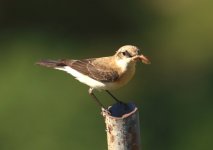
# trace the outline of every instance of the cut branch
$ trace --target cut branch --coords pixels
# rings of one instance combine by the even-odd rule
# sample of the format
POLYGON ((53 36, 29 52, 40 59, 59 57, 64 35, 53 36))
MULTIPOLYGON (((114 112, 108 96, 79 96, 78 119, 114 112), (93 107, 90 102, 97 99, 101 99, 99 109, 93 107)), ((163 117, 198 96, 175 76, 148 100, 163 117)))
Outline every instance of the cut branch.
POLYGON ((139 119, 139 115, 137 107, 133 104, 131 103, 127 104, 121 103, 117 103, 112 106, 108 108, 109 113, 103 110, 102 109, 102 113, 105 119, 106 128, 107 134, 108 150, 139 150, 141 149, 140 140, 140 130, 139 119))

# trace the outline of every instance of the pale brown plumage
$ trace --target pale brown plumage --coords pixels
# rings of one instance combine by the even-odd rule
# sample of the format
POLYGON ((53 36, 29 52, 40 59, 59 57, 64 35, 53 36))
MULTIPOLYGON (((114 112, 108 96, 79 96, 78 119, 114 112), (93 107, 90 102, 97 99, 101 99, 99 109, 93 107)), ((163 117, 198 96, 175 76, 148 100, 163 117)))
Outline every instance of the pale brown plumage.
POLYGON ((127 45, 122 47, 112 56, 97 58, 84 59, 80 60, 70 60, 66 59, 60 60, 46 60, 37 62, 37 64, 41 65, 42 66, 53 68, 65 71, 73 75, 77 79, 81 82, 90 86, 90 90, 89 91, 90 95, 92 95, 98 103, 99 105, 103 106, 93 93, 93 89, 99 89, 106 90, 115 100, 121 102, 113 96, 108 90, 116 89, 121 87, 127 83, 133 76, 135 72, 135 67, 136 61, 141 60, 143 63, 148 64, 150 63, 148 59, 144 56, 138 54, 139 50, 137 47, 131 45, 127 45))

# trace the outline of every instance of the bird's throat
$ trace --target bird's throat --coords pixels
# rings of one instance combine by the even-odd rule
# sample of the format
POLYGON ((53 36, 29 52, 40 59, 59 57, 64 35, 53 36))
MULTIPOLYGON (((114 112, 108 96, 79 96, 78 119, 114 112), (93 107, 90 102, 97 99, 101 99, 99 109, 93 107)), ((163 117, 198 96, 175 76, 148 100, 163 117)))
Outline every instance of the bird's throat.
POLYGON ((118 83, 122 86, 126 84, 131 80, 135 73, 135 63, 133 62, 134 63, 129 63, 126 67, 122 72, 120 75, 120 80, 119 78, 118 83))

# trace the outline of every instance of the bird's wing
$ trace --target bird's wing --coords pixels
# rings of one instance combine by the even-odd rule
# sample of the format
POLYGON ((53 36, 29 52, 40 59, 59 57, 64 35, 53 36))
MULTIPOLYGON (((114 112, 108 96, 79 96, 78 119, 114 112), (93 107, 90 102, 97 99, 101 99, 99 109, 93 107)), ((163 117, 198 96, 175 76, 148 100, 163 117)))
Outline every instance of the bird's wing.
MULTIPOLYGON (((107 68, 108 67, 95 63, 93 63, 95 59, 86 59, 82 60, 65 60, 64 63, 65 64, 73 69, 74 69, 79 72, 92 78, 98 81, 105 82, 112 82, 116 81, 119 77, 119 74, 115 70, 107 68)), ((106 63, 105 65, 107 65, 106 63)))
MULTIPOLYGON (((109 64, 104 64, 94 63, 94 59, 73 60, 68 60, 64 59, 62 60, 43 60, 36 63, 42 66, 63 70, 63 68, 67 66, 85 75, 89 76, 89 77, 98 81, 105 82, 112 82, 116 81, 119 77, 119 76, 118 72, 112 69, 110 69, 107 67, 105 67, 109 64)), ((65 69, 64 71, 66 71, 65 69)))

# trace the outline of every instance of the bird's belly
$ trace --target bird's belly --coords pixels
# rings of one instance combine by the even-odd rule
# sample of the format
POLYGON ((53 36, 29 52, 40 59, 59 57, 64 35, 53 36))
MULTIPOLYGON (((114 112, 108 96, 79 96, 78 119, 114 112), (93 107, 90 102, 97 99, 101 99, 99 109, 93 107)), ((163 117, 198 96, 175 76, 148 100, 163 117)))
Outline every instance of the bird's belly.
POLYGON ((56 68, 56 69, 65 71, 72 75, 79 81, 82 83, 83 83, 89 86, 90 87, 97 89, 103 89, 105 88, 105 84, 99 81, 97 81, 79 72, 75 70, 70 67, 65 67, 63 68, 56 68))

